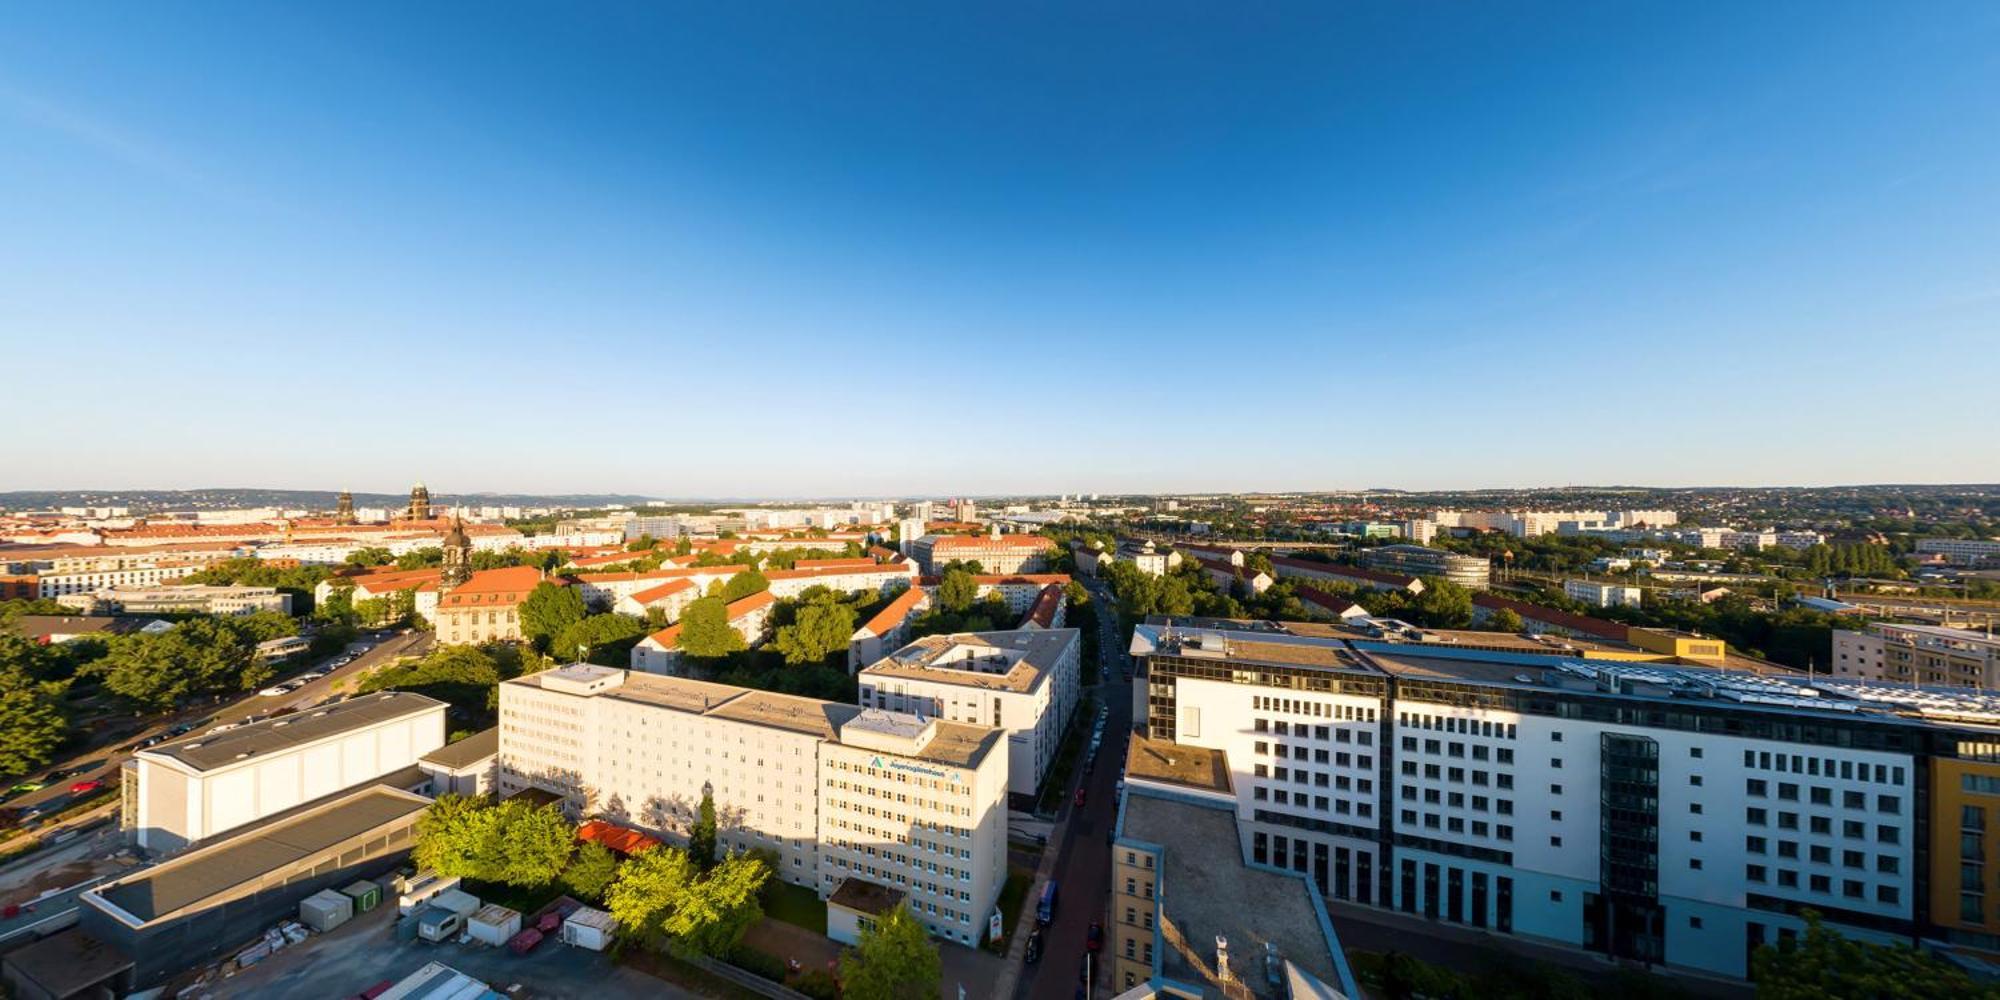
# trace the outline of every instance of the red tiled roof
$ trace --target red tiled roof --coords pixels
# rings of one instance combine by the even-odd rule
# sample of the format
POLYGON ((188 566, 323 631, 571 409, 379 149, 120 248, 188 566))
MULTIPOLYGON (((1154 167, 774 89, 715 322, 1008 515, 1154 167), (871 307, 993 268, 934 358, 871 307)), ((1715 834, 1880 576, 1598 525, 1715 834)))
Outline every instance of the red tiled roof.
POLYGON ((1284 557, 1275 557, 1271 560, 1274 567, 1287 566, 1309 573, 1315 572, 1361 580, 1367 580, 1406 588, 1417 579, 1409 575, 1387 573, 1365 568, 1284 557))
POLYGON ((1351 609, 1360 607, 1359 603, 1347 598, 1334 596, 1307 586, 1299 586, 1294 593, 1302 601, 1326 609, 1338 617, 1351 609))
MULTIPOLYGON (((525 566, 486 570, 473 573, 467 582, 445 593, 440 600, 440 608, 450 608, 474 606, 486 607, 517 604, 524 600, 543 579, 541 572, 537 567, 525 566)), ((549 582, 561 585, 566 581, 556 578, 549 582)))
POLYGON ((922 588, 913 586, 904 591, 864 624, 861 628, 879 637, 893 630, 917 610, 918 606, 925 602, 928 596, 922 588))
POLYGON ((1494 611, 1504 609, 1513 611, 1524 619, 1530 620, 1584 634, 1621 642, 1627 640, 1627 626, 1613 622, 1485 593, 1474 593, 1472 599, 1474 605, 1494 611))
POLYGON ((591 819, 578 828, 576 836, 579 841, 597 843, 609 849, 629 857, 660 846, 660 841, 640 831, 620 826, 601 819, 591 819))
POLYGON ((661 585, 630 594, 630 599, 643 605, 694 588, 694 582, 686 579, 670 581, 661 585))
POLYGON ((1063 586, 1051 583, 1043 588, 1037 597, 1035 602, 1023 619, 1023 624, 1031 622, 1044 628, 1053 628, 1056 614, 1064 599, 1063 586))
MULTIPOLYGON (((775 603, 775 598, 770 591, 766 590, 729 603, 725 609, 726 620, 733 623, 739 619, 775 603)), ((676 645, 682 626, 676 623, 647 637, 664 647, 671 648, 676 645)))
POLYGON ((878 565, 877 559, 867 557, 841 557, 839 558, 809 559, 800 559, 795 562, 795 569, 811 569, 845 567, 872 567, 878 565))

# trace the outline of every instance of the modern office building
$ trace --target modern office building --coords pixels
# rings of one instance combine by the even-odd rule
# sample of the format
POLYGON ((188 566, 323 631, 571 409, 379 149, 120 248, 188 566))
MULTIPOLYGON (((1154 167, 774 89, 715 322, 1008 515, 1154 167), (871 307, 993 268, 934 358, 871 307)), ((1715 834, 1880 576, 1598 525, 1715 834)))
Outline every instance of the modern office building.
POLYGON ((169 852, 417 764, 420 758, 445 745, 445 703, 414 693, 383 692, 217 732, 192 736, 137 751, 123 766, 126 807, 122 818, 140 848, 153 852, 169 852))
POLYGON ((1801 910, 1814 908, 1840 933, 1876 941, 1936 940, 1957 947, 2000 948, 1992 843, 1938 848, 2000 808, 2000 699, 1968 691, 1678 665, 1300 635, 1261 622, 1204 628, 1148 623, 1136 629, 1149 739, 1221 752, 1228 760, 1243 845, 1252 862, 1304 872, 1329 898, 1616 956, 1743 977, 1754 947, 1799 932, 1801 910))
POLYGON ((2000 683, 2000 637, 1967 629, 1874 622, 1861 631, 1833 629, 1831 672, 1836 676, 1879 681, 1991 689, 2000 683))
POLYGON ((1564 594, 1571 599, 1597 607, 1640 607, 1643 603, 1643 591, 1640 587, 1614 583, 1575 579, 1564 581, 1564 594))
POLYGON ((1081 696, 1079 630, 1057 628, 933 635, 916 640, 861 670, 858 676, 860 705, 1007 730, 1008 740, 1008 791, 1014 795, 1036 795, 1081 696))
POLYGON ((1990 563, 2000 563, 2000 540, 1951 539, 1947 538, 1925 538, 1916 540, 1916 553, 1941 555, 1950 564, 1963 566, 1978 566, 1990 563))
POLYGON ((234 616, 248 615, 260 611, 271 611, 289 615, 291 611, 291 595, 272 587, 239 585, 217 586, 186 584, 162 584, 150 586, 114 586, 86 593, 68 594, 56 599, 63 605, 91 614, 199 613, 234 616))
POLYGON ((1360 555, 1364 566, 1384 572, 1436 577, 1473 589, 1485 589, 1490 583, 1490 565, 1485 558, 1463 555, 1419 545, 1399 544, 1364 550, 1360 555))
POLYGON ((729 850, 768 850, 778 859, 777 876, 828 897, 850 878, 900 891, 934 934, 970 945, 981 941, 1005 878, 1007 756, 1001 729, 686 679, 574 663, 500 685, 499 788, 503 796, 534 788, 561 797, 573 815, 599 816, 683 841, 706 789, 718 804, 720 845, 729 850))

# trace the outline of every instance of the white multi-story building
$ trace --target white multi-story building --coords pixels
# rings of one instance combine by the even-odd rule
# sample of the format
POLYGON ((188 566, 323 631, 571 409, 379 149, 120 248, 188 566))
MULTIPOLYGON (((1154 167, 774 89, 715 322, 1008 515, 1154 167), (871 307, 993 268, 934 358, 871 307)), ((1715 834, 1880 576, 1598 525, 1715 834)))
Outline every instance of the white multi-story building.
POLYGON ((828 897, 851 878, 901 892, 933 934, 970 945, 980 942, 1004 881, 1007 761, 997 729, 698 681, 575 664, 500 684, 499 788, 503 796, 533 787, 561 796, 572 813, 605 817, 683 841, 706 790, 717 804, 719 843, 727 850, 769 850, 778 857, 778 876, 828 897))
POLYGON ((925 536, 925 520, 919 517, 908 517, 897 522, 898 542, 898 550, 906 556, 914 557, 917 542, 925 536))
POLYGON ((445 744, 445 703, 415 693, 383 692, 219 732, 187 737, 136 752, 125 764, 126 807, 123 819, 141 849, 167 852, 418 764, 420 758, 445 744))
POLYGON ((1915 550, 1920 554, 1942 555, 1952 565, 1975 566, 1990 562, 2000 562, 2000 540, 1986 540, 1942 538, 1923 538, 1916 541, 1915 550))
POLYGON ((1643 592, 1640 587, 1614 583, 1571 579, 1564 582, 1564 592, 1567 597, 1597 607, 1640 607, 1643 603, 1643 592))
POLYGON ((1045 571, 1054 549, 1054 541, 1044 536, 1027 534, 1001 535, 996 530, 986 535, 929 535, 919 540, 914 557, 926 573, 936 574, 947 564, 955 561, 977 562, 985 574, 1006 574, 1037 573, 1045 571))
POLYGON ((86 594, 71 594, 56 598, 59 602, 87 613, 120 613, 131 614, 187 612, 237 616, 263 611, 291 614, 291 596, 273 587, 258 587, 242 585, 216 586, 182 584, 170 585, 109 587, 86 594))
POLYGON ((796 597, 814 586, 822 586, 842 594, 860 591, 882 594, 916 584, 915 564, 909 562, 878 564, 861 560, 838 560, 842 565, 802 565, 791 570, 771 570, 764 573, 775 596, 782 598, 796 597))
POLYGON ((861 670, 858 676, 861 705, 1005 729, 1009 740, 1009 792, 1023 796, 1036 795, 1058 748, 1063 733, 1078 704, 1081 692, 1079 631, 1059 628, 935 635, 919 639, 861 670))
MULTIPOLYGON (((1136 629, 1132 652, 1141 659, 1147 737, 1223 752, 1250 861, 1304 873, 1328 896, 1479 929, 1724 975, 1744 976, 1754 947, 1800 931, 1799 911, 1814 908, 1842 934, 1877 941, 1908 940, 1920 933, 1920 899, 1944 876, 1956 910, 1960 777, 1928 778, 1944 766, 1993 769, 2000 730, 1991 724, 2000 700, 1972 694, 1956 699, 1897 686, 1552 655, 1313 637, 1262 626, 1204 628, 1148 623, 1136 629), (1949 864, 1933 864, 1925 822, 1949 845, 1949 864)), ((1964 787, 2000 789, 2000 779, 1966 775, 1964 787)))

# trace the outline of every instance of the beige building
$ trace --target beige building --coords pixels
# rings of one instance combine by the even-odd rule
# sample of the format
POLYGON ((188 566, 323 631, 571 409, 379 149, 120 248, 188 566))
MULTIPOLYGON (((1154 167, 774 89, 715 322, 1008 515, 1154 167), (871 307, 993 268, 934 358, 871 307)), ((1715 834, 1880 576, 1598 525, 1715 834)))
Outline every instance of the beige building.
POLYGON ((536 567, 509 567, 473 573, 467 582, 442 593, 437 604, 435 624, 436 641, 442 644, 479 644, 498 641, 517 641, 522 638, 518 607, 544 578, 536 567))
POLYGON ((241 585, 215 586, 187 584, 163 584, 150 586, 115 586, 88 593, 70 594, 57 598, 58 603, 88 613, 114 613, 133 614, 190 612, 232 616, 248 615, 262 610, 290 615, 292 597, 276 588, 241 585))
POLYGON ((1044 536, 1028 534, 1000 534, 996 530, 986 535, 932 535, 920 539, 915 546, 915 556, 926 573, 936 574, 946 564, 956 561, 977 561, 986 575, 1031 574, 1045 572, 1055 548, 1054 541, 1044 536))
POLYGON ((1980 632, 1936 626, 1904 625, 1881 622, 1871 623, 1865 631, 1833 630, 1832 672, 1835 676, 1884 681, 1990 689, 2000 682, 2000 639, 1980 632))
POLYGON ((1004 880, 1007 758, 997 729, 692 680, 577 664, 504 682, 500 688, 499 789, 504 796, 532 787, 562 796, 572 814, 604 817, 683 840, 706 788, 717 804, 720 845, 729 850, 769 850, 778 857, 778 876, 828 897, 849 878, 901 891, 934 934, 969 945, 980 942, 1004 880))

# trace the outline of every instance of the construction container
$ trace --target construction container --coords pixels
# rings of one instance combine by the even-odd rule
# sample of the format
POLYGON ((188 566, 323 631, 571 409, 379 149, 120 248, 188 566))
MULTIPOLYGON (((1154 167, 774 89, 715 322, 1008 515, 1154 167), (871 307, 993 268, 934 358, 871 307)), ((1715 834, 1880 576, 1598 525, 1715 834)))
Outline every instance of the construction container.
POLYGON ((616 923, 608 912, 589 908, 582 908, 571 914, 561 926, 561 939, 565 944, 595 951, 602 951, 609 946, 615 936, 616 923))
POLYGON ((417 936, 423 940, 435 943, 454 939, 464 928, 464 915, 446 907, 435 904, 425 904, 415 915, 414 919, 417 929, 417 936))
POLYGON ((440 893, 457 889, 462 881, 457 877, 443 878, 427 872, 412 879, 403 880, 403 888, 399 889, 398 914, 407 916, 419 909, 440 893))
POLYGON ((314 894, 299 902, 298 921, 316 932, 325 933, 343 924, 353 917, 354 908, 352 899, 342 893, 329 889, 314 894))
POLYGON ((456 913, 463 918, 468 918, 482 907, 482 903, 478 898, 460 889, 454 888, 437 894, 430 899, 430 904, 443 907, 456 913))
POLYGON ((380 904, 382 897, 382 887, 373 881, 360 880, 339 890, 353 901, 354 911, 357 915, 371 911, 380 904))
POLYGON ((497 947, 502 946, 521 929, 522 916, 519 912, 499 904, 487 904, 471 915, 466 923, 472 938, 476 941, 497 947))

